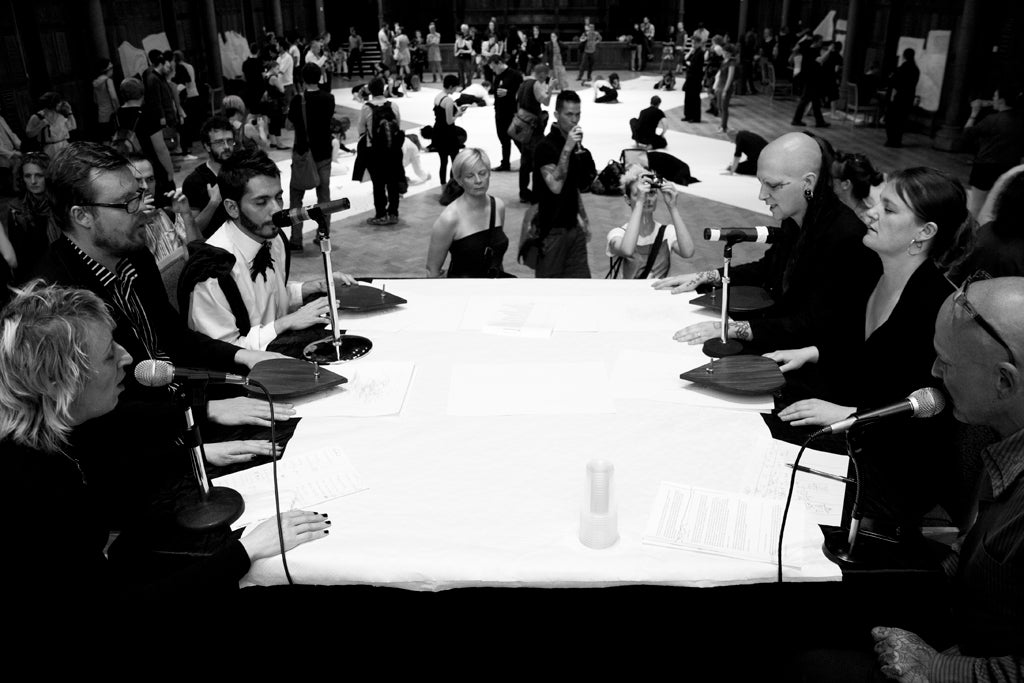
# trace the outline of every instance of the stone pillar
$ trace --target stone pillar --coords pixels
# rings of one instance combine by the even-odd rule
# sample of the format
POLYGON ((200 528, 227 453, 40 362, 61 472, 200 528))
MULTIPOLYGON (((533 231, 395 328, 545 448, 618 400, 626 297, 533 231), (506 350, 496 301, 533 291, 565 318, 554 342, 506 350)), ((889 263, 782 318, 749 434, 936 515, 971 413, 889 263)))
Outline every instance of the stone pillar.
POLYGON ((88 5, 88 12, 90 32, 94 50, 97 58, 110 58, 110 51, 105 28, 104 16, 102 9, 101 0, 89 0, 88 5))
POLYGON ((747 24, 749 4, 749 0, 739 0, 739 15, 736 42, 737 45, 741 44, 747 29, 747 24))
POLYGON ((275 34, 279 36, 284 34, 284 26, 282 9, 280 0, 270 0, 271 9, 275 34))
POLYGON ((978 26, 979 0, 964 0, 963 11, 955 32, 955 45, 950 45, 950 57, 946 69, 939 109, 944 115, 933 142, 933 148, 944 151, 954 151, 958 148, 968 103, 966 99, 970 91, 968 77, 972 47, 979 37, 977 33, 978 26))
POLYGON ((202 23, 203 27, 204 49, 207 55, 208 81, 211 90, 223 88, 223 74, 215 4, 215 0, 203 0, 203 7, 202 23))
POLYGON ((791 5, 791 0, 783 0, 782 9, 780 20, 780 28, 783 26, 789 26, 789 21, 791 5))
POLYGON ((317 36, 324 34, 326 31, 326 25, 324 5, 324 0, 315 0, 316 19, 317 31, 317 36))
MULTIPOLYGON (((843 49, 842 84, 847 84, 858 79, 862 71, 861 67, 862 61, 858 56, 860 50, 858 29, 861 19, 860 14, 863 7, 863 0, 850 0, 847 21, 847 28, 845 42, 843 49)), ((867 101, 865 93, 863 101, 867 101)))

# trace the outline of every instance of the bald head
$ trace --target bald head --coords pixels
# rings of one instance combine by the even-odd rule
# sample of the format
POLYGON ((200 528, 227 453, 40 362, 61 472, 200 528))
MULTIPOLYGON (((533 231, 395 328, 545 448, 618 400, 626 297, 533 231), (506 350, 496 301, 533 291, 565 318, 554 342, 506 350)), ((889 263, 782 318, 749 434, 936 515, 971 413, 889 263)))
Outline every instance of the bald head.
POLYGON ((1019 365, 1024 358, 1024 277, 1007 277, 970 283, 964 299, 957 303, 955 293, 945 301, 936 320, 935 349, 938 356, 932 373, 942 380, 953 401, 955 414, 963 422, 988 426, 1006 437, 1024 427, 1024 366, 1019 365), (993 329, 988 331, 978 320, 982 320, 993 329))
POLYGON ((769 163, 788 175, 799 177, 807 173, 814 173, 816 178, 822 163, 821 151, 816 141, 808 135, 801 133, 787 133, 774 140, 765 147, 759 159, 759 169, 761 163, 769 163))

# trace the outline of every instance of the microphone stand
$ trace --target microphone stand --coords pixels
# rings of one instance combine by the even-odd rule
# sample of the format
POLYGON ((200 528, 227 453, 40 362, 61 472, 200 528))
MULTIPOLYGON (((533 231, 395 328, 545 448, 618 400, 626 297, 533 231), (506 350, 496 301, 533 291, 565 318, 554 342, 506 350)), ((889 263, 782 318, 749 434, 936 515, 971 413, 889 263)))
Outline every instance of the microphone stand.
POLYGON ((855 455, 860 450, 854 446, 854 434, 857 428, 853 427, 845 433, 847 454, 854 469, 854 498, 850 513, 850 526, 848 532, 840 528, 825 532, 825 539, 822 546, 823 553, 833 562, 841 566, 854 567, 863 566, 866 562, 862 552, 855 552, 862 517, 859 508, 861 490, 859 468, 855 455))
POLYGON ((327 363, 341 361, 342 332, 339 327, 336 292, 331 259, 330 223, 328 218, 319 207, 314 207, 308 210, 308 216, 317 223, 317 237, 321 251, 323 267, 328 290, 327 294, 329 302, 329 316, 332 331, 331 335, 309 345, 304 352, 307 359, 319 363, 327 363))
POLYGON ((736 355, 742 351, 743 347, 742 342, 728 339, 728 304, 729 300, 730 268, 733 246, 738 240, 729 239, 725 243, 723 253, 724 264, 722 278, 722 299, 720 320, 721 334, 719 339, 712 339, 705 342, 702 348, 703 353, 713 359, 736 355))
POLYGON ((205 382, 194 382, 183 385, 178 391, 177 398, 184 411, 185 427, 185 444, 190 450, 192 469, 199 487, 187 494, 177 514, 177 522, 185 528, 196 531, 204 531, 223 526, 228 526, 239 518, 244 510, 244 501, 239 493, 231 488, 211 486, 205 469, 205 451, 199 428, 195 423, 191 407, 191 398, 196 393, 205 391, 205 382))

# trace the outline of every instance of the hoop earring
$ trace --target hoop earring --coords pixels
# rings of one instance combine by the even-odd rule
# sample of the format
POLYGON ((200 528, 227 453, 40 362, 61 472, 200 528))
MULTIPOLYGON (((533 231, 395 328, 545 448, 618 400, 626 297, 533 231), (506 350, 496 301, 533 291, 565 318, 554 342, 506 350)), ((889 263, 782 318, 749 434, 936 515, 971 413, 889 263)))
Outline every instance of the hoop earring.
POLYGON ((811 189, 809 188, 805 188, 803 192, 804 197, 806 201, 810 202, 813 198, 813 193, 811 189))
POLYGON ((910 243, 907 248, 907 252, 908 256, 914 256, 920 254, 923 250, 923 242, 919 241, 915 238, 910 243), (913 249, 916 247, 916 250, 913 249))

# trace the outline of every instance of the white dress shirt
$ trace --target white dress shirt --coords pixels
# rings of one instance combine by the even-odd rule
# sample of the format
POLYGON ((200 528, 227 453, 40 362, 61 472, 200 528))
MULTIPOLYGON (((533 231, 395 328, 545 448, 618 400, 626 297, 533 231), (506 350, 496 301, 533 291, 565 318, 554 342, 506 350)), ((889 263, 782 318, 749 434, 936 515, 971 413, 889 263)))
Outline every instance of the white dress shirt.
POLYGON ((254 281, 250 275, 252 263, 263 243, 246 235, 232 220, 228 220, 208 239, 207 244, 224 249, 235 256, 236 262, 232 268, 231 275, 238 288, 249 314, 250 330, 244 337, 238 328, 226 297, 217 280, 212 278, 197 284, 190 297, 188 321, 190 327, 212 338, 229 342, 246 349, 264 350, 277 336, 276 320, 298 307, 302 301, 302 283, 287 283, 285 272, 286 255, 284 242, 276 237, 271 240, 271 254, 273 258, 273 270, 266 268, 266 279, 261 275, 254 281))

